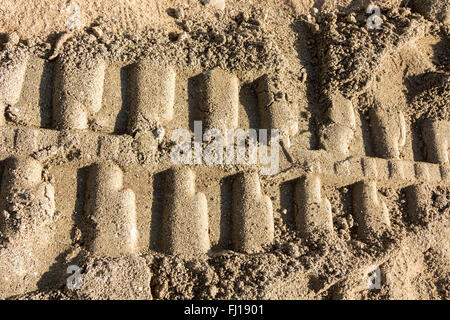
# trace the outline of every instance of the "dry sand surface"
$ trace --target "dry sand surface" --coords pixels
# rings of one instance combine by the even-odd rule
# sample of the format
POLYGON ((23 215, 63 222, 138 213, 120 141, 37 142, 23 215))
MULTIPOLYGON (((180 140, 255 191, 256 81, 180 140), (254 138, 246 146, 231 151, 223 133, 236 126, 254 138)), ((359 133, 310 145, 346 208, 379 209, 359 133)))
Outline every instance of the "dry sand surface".
MULTIPOLYGON (((1 0, 0 8, 0 299, 449 299, 450 290, 450 163, 450 2, 438 0, 380 1, 379 29, 368 30, 367 21, 377 13, 366 13, 370 0, 272 0, 268 1, 206 0, 168 1, 147 0, 96 1, 1 0), (203 129, 279 129, 281 141, 268 143, 269 150, 279 155, 277 171, 267 176, 261 159, 255 164, 174 163, 171 156, 175 143, 170 136, 179 129, 194 133, 194 121, 202 121, 203 129)), ((267 145, 259 136, 258 148, 267 145)))

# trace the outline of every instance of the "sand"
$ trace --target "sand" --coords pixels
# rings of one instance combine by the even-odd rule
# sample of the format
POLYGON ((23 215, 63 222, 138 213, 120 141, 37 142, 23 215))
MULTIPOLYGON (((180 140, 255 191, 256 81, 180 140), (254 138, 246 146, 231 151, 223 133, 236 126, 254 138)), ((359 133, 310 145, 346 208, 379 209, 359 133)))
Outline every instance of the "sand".
MULTIPOLYGON (((381 7, 382 26, 379 30, 367 30, 367 1, 195 1, 103 1, 4 1, 0 5, 0 44, 0 299, 445 299, 449 299, 450 101, 450 5, 436 0, 384 1, 381 7), (253 164, 174 163, 172 134, 180 129, 195 133, 194 121, 202 121, 203 129, 279 129, 279 145, 268 144, 269 149, 279 154, 278 170, 268 176, 261 159, 253 164), (75 288, 66 281, 80 275, 81 283, 75 288)), ((259 136, 258 146, 266 145, 259 136)))

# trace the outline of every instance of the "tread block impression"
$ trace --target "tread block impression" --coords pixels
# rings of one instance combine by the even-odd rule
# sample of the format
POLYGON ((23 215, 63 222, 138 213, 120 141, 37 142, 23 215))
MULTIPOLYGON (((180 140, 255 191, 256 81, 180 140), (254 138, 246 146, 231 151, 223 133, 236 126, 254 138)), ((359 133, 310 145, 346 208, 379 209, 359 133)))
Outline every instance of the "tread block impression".
POLYGON ((376 182, 374 181, 360 181, 353 186, 353 208, 355 217, 358 223, 358 237, 363 240, 370 240, 372 235, 379 235, 390 228, 390 220, 388 210, 384 201, 379 198, 376 182))
MULTIPOLYGON (((42 211, 42 216, 53 216, 55 208, 54 197, 54 187, 49 183, 42 181, 42 175, 43 169, 41 164, 37 161, 29 157, 23 158, 15 157, 7 160, 7 165, 2 178, 2 209, 13 214, 7 213, 2 222, 2 231, 5 236, 14 236, 17 230, 26 227, 25 224, 16 224, 11 221, 17 219, 23 221, 29 221, 15 216, 15 213, 25 209, 23 216, 27 214, 25 211, 30 211, 34 206, 42 211), (21 203, 20 198, 26 198, 26 194, 33 194, 31 203, 29 207, 17 205, 21 203)), ((39 217, 29 216, 29 218, 40 224, 39 217)))
POLYGON ((36 283, 47 269, 53 259, 47 255, 47 250, 54 238, 53 225, 55 221, 55 192, 52 184, 42 180, 43 168, 39 162, 31 158, 14 157, 7 160, 2 180, 1 193, 1 202, 0 231, 2 238, 7 240, 6 247, 0 248, 0 286, 4 289, 1 294, 12 295, 26 291, 32 283, 36 283))
POLYGON ((406 142, 406 126, 404 117, 401 112, 389 112, 379 109, 371 109, 370 114, 371 132, 376 153, 379 157, 389 159, 399 159, 401 151, 406 142))
POLYGON ((89 177, 87 203, 87 215, 94 223, 94 233, 91 248, 92 251, 100 255, 115 257, 125 254, 135 254, 138 234, 136 226, 136 212, 135 195, 133 191, 129 189, 123 189, 123 172, 118 166, 111 162, 92 165, 89 177))
POLYGON ((174 112, 176 73, 172 67, 158 65, 144 60, 139 62, 133 66, 130 76, 130 85, 132 94, 128 133, 133 134, 139 131, 155 129, 156 127, 161 126, 172 120, 174 112))
POLYGON ((424 123, 422 129, 422 133, 426 147, 427 161, 434 163, 449 163, 449 150, 450 128, 450 121, 439 121, 427 119, 424 123))
POLYGON ((330 98, 331 105, 327 112, 327 118, 329 123, 321 128, 321 132, 320 134, 322 147, 327 151, 347 155, 349 152, 350 145, 354 139, 356 127, 356 120, 352 102, 344 97, 339 93, 335 93, 330 98))
POLYGON ((298 230, 303 237, 309 237, 318 232, 330 233, 333 231, 333 227, 331 205, 327 198, 322 198, 321 193, 321 184, 319 176, 315 175, 308 175, 298 180, 296 185, 295 198, 296 206, 297 210, 296 215, 296 222, 298 230))
POLYGON ((282 141, 288 149, 290 146, 290 137, 296 134, 299 128, 298 121, 286 100, 284 96, 278 96, 273 83, 270 78, 267 74, 256 80, 256 92, 258 99, 258 106, 261 119, 261 127, 268 130, 273 129, 280 130, 281 138, 282 141))
POLYGON ((236 76, 220 68, 216 68, 211 70, 206 71, 199 75, 200 87, 198 101, 199 110, 201 119, 206 129, 217 129, 223 132, 227 129, 234 129, 238 127, 239 88, 239 81, 236 76))
POLYGON ((199 256, 207 253, 210 248, 208 220, 207 201, 205 195, 195 190, 195 175, 190 168, 170 168, 166 175, 166 193, 163 214, 163 237, 162 241, 163 247, 163 251, 168 254, 181 255, 186 257, 199 256))
POLYGON ((61 130, 83 130, 88 129, 89 122, 89 118, 100 110, 102 106, 102 101, 106 63, 102 58, 95 61, 91 61, 89 65, 85 64, 78 66, 74 69, 58 59, 55 68, 54 97, 53 100, 53 117, 54 127, 61 130))
POLYGON ((9 105, 12 106, 16 104, 19 100, 21 93, 24 81, 29 57, 25 54, 21 54, 13 60, 7 63, 0 64, 0 125, 5 125, 5 107, 9 105))
POLYGON ((233 209, 232 220, 233 246, 236 251, 251 253, 262 251, 264 246, 273 242, 274 236, 274 224, 272 203, 269 197, 262 194, 258 175, 255 171, 248 173, 239 173, 233 184, 233 209))
POLYGON ((425 184, 416 184, 406 188, 405 192, 407 201, 407 212, 409 217, 413 223, 418 223, 425 215, 428 210, 429 202, 432 196, 431 189, 425 184))

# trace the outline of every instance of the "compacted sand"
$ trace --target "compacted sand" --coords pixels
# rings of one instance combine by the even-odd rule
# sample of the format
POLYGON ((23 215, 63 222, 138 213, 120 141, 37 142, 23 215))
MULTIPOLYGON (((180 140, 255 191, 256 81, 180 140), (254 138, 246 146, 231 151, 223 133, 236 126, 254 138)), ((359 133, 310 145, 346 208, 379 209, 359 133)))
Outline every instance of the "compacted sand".
MULTIPOLYGON (((116 1, 3 1, 0 5, 0 256, 0 298, 21 299, 449 299, 450 272, 449 222, 450 176, 449 153, 450 126, 450 4, 440 0, 381 1, 380 28, 371 30, 367 26, 369 1, 274 0, 270 1, 116 1), (260 158, 254 164, 212 163, 206 158, 177 165, 172 159, 174 131, 196 132, 194 121, 201 121, 203 129, 279 129, 280 141, 269 143, 269 153, 279 155, 268 164, 260 158)), ((258 137, 257 147, 267 146, 262 136, 258 137)), ((204 150, 212 143, 205 142, 197 146, 204 150)))

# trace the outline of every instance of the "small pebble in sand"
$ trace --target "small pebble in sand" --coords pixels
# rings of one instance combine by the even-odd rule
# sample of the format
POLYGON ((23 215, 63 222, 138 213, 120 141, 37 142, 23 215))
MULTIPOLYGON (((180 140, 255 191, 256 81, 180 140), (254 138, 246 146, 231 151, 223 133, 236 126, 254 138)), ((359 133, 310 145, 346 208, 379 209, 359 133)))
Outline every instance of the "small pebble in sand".
POLYGON ((17 32, 13 32, 9 34, 8 35, 8 40, 7 44, 11 46, 14 46, 18 44, 20 40, 20 38, 17 32))
POLYGON ((174 13, 174 17, 178 19, 179 18, 184 18, 185 14, 184 13, 184 9, 182 8, 178 8, 176 9, 175 9, 174 13))
POLYGON ((99 39, 101 39, 103 35, 103 33, 102 29, 98 26, 95 26, 91 28, 92 33, 99 39))
POLYGON ((183 29, 187 32, 190 32, 192 30, 193 22, 189 20, 183 20, 182 25, 183 29))
POLYGON ((73 37, 73 33, 69 32, 65 32, 60 36, 55 45, 53 53, 49 58, 49 60, 52 60, 56 58, 59 54, 65 42, 69 39, 73 37))
POLYGON ((210 6, 218 10, 222 11, 225 9, 226 3, 225 5, 225 0, 201 0, 202 4, 206 6, 210 6))
POLYGON ((448 204, 448 202, 447 198, 442 195, 440 195, 436 197, 436 199, 435 203, 438 208, 441 209, 445 208, 448 204))
POLYGON ((353 24, 357 23, 357 22, 356 18, 354 14, 350 14, 347 18, 347 21, 350 23, 355 23, 353 24))
POLYGON ((162 127, 158 127, 157 129, 153 131, 153 134, 157 142, 160 143, 163 141, 165 134, 165 129, 162 127))
POLYGON ((181 8, 170 8, 167 10, 167 14, 172 17, 176 19, 184 18, 185 14, 184 13, 184 9, 180 7, 181 8))

